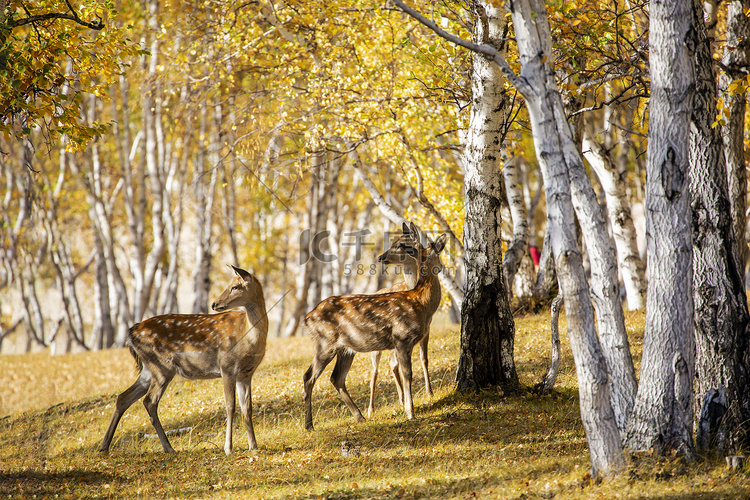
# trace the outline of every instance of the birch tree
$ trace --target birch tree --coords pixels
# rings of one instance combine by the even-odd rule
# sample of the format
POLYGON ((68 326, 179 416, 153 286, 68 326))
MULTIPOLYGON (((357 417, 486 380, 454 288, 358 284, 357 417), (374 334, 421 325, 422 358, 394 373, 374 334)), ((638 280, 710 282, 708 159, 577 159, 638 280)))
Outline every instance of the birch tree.
POLYGON ((742 80, 747 78, 750 65, 750 18, 747 14, 750 10, 750 0, 734 0, 727 2, 726 43, 721 63, 723 70, 718 76, 725 107, 724 114, 729 115, 722 126, 728 177, 728 184, 734 230, 737 241, 738 260, 742 268, 742 275, 744 279, 748 256, 746 231, 747 189, 747 176, 745 158, 745 146, 747 95, 747 84, 743 84, 742 80))
MULTIPOLYGON (((509 292, 502 260, 501 231, 501 207, 504 194, 501 159, 504 128, 512 106, 499 68, 481 54, 473 54, 471 115, 464 153, 466 204, 464 235, 466 278, 461 316, 461 345, 456 376, 457 388, 461 390, 474 390, 499 383, 513 388, 518 382, 513 356, 515 328, 509 304, 509 292)), ((476 2, 475 38, 491 45, 504 52, 507 29, 504 13, 485 2, 476 2)))
POLYGON ((658 453, 675 450, 689 459, 694 457, 692 413, 693 395, 694 354, 693 319, 694 305, 691 290, 693 275, 691 217, 688 179, 690 122, 695 88, 694 66, 695 32, 691 0, 670 0, 651 4, 649 28, 651 89, 646 194, 647 256, 648 293, 644 345, 638 394, 626 436, 626 446, 632 450, 653 450, 658 453))
POLYGON ((616 247, 620 271, 626 291, 628 306, 630 310, 640 309, 644 304, 646 294, 645 265, 638 252, 635 228, 625 189, 624 172, 619 171, 618 167, 602 144, 592 136, 594 127, 588 126, 583 136, 583 153, 599 179, 606 197, 606 204, 613 237, 616 247))
POLYGON ((616 338, 608 333, 619 331, 611 322, 617 318, 616 262, 608 239, 600 210, 566 117, 551 65, 552 43, 544 2, 539 1, 520 1, 511 3, 510 8, 518 46, 522 74, 516 75, 500 53, 492 45, 467 42, 445 32, 434 23, 406 6, 399 0, 394 0, 397 6, 448 40, 490 57, 509 81, 524 97, 529 113, 536 152, 543 173, 550 231, 550 241, 568 317, 568 332, 578 374, 581 416, 589 444, 593 476, 615 474, 625 467, 618 426, 627 421, 632 390, 610 386, 607 372, 612 370, 614 383, 636 381, 627 376, 632 370, 632 361, 629 370, 623 356, 630 358, 620 304, 621 335, 616 338), (594 315, 574 224, 574 203, 577 211, 596 265, 597 286, 606 285, 594 292, 594 299, 598 306, 602 343, 615 348, 606 350, 614 357, 607 364, 594 324, 594 315))
POLYGON ((693 22, 696 29, 697 42, 695 54, 696 88, 691 121, 689 174, 693 237, 693 293, 695 308, 696 372, 695 392, 697 421, 696 442, 700 450, 716 449, 723 453, 738 452, 750 443, 750 401, 746 396, 750 391, 750 318, 744 284, 744 267, 738 256, 737 243, 730 206, 724 150, 720 129, 712 126, 716 115, 717 86, 710 42, 704 21, 702 1, 693 1, 693 22))

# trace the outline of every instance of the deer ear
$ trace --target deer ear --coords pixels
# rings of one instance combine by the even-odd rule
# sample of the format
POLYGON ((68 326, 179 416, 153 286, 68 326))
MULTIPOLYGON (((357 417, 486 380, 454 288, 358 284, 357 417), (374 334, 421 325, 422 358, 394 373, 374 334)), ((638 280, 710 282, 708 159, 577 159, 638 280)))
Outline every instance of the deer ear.
POLYGON ((421 241, 420 234, 419 230, 415 224, 411 222, 409 222, 409 233, 415 240, 415 241, 419 242, 421 241))
POLYGON ((402 224, 402 231, 404 235, 409 235, 410 233, 409 223, 406 221, 405 220, 402 224))
POLYGON ((447 234, 441 234, 432 245, 433 248, 435 252, 439 254, 444 248, 446 244, 447 238, 447 234))
POLYGON ((240 268, 236 267, 232 265, 228 265, 232 270, 236 276, 240 277, 246 280, 250 278, 251 277, 250 273, 240 268))

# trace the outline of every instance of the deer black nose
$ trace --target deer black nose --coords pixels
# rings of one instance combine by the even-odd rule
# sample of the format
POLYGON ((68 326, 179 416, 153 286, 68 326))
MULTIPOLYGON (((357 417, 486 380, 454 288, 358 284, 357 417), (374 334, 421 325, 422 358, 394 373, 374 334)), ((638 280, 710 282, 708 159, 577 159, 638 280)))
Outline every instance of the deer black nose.
POLYGON ((212 311, 213 310, 217 310, 215 308, 215 302, 213 302, 211 306, 212 311))
POLYGON ((385 254, 382 254, 377 258, 378 262, 382 262, 384 260, 385 254))

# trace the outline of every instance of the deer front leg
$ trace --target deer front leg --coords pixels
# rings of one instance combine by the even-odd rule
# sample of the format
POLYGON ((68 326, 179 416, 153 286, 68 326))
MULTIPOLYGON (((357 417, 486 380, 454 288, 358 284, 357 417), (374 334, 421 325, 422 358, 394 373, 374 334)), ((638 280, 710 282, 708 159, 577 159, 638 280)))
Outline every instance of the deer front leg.
POLYGON ((358 422, 364 422, 365 420, 360 411, 350 396, 346 387, 345 381, 352 364, 354 357, 354 352, 348 351, 343 351, 338 354, 336 363, 331 376, 331 381, 341 398, 350 410, 354 418, 358 422))
POLYGON ((419 343, 420 355, 421 361, 425 382, 425 390, 428 397, 431 398, 433 395, 430 379, 428 368, 428 353, 429 331, 429 324, 428 329, 425 335, 419 343))
POLYGON ((254 450, 258 448, 254 432, 252 416, 251 376, 244 380, 238 380, 237 383, 238 396, 248 437, 249 446, 249 450, 254 450))
POLYGON ((371 418, 374 412, 374 396, 376 384, 378 376, 378 368, 382 352, 380 351, 374 351, 371 353, 372 371, 370 382, 370 396, 368 408, 368 418, 371 418))
POLYGON ((404 407, 406 415, 408 419, 413 419, 413 407, 412 392, 411 388, 412 384, 412 374, 411 351, 402 347, 396 350, 396 354, 403 386, 404 407))
POLYGON ((232 431, 235 408, 235 390, 236 380, 235 376, 224 373, 222 373, 222 378, 224 391, 227 422, 224 450, 227 455, 230 455, 232 451, 232 431))

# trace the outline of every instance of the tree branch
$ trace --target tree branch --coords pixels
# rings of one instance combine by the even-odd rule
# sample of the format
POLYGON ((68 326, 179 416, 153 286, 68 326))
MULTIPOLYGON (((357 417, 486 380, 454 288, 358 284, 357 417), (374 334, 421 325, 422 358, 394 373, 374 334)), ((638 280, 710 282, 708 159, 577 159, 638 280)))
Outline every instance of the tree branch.
POLYGON ((81 19, 73 7, 69 0, 65 1, 70 13, 57 12, 35 15, 31 15, 22 19, 10 21, 8 24, 13 28, 29 24, 34 24, 39 22, 60 19, 73 21, 83 26, 96 30, 102 30, 105 26, 101 17, 97 16, 97 20, 92 22, 81 19))
POLYGON ((428 19, 413 9, 407 6, 400 0, 393 0, 393 3, 403 11, 444 39, 472 51, 486 56, 498 65, 504 75, 508 80, 523 96, 527 98, 533 94, 533 90, 523 77, 521 77, 514 72, 500 52, 491 45, 483 43, 477 44, 463 39, 445 31, 432 21, 428 19))

